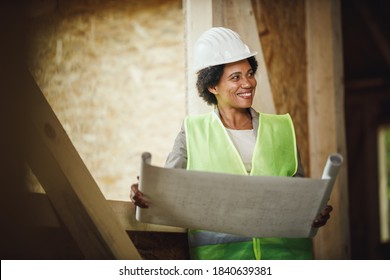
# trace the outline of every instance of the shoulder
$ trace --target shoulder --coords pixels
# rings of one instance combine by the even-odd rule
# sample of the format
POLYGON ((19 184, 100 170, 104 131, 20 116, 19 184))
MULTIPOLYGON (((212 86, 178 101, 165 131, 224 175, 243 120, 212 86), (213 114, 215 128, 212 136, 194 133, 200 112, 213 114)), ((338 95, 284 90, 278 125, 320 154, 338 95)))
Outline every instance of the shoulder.
POLYGON ((193 115, 187 116, 184 121, 185 126, 187 127, 188 125, 206 123, 204 122, 208 122, 214 118, 217 117, 215 113, 214 112, 204 113, 206 114, 193 115))
POLYGON ((260 117, 269 118, 274 118, 287 119, 291 119, 291 117, 289 113, 282 114, 278 114, 264 113, 258 113, 260 117))
POLYGON ((276 114, 260 113, 259 115, 259 119, 260 123, 268 122, 269 123, 285 123, 293 126, 293 122, 291 117, 289 113, 281 114, 276 114))
POLYGON ((204 119, 209 118, 214 114, 216 113, 213 112, 207 112, 209 113, 205 113, 196 115, 189 115, 185 117, 185 120, 200 120, 204 119))

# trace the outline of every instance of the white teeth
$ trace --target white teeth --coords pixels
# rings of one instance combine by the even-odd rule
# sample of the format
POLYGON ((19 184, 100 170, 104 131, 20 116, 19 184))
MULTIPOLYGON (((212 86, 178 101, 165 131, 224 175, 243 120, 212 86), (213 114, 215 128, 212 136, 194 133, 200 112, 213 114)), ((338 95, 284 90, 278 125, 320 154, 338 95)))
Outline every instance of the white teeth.
POLYGON ((243 94, 237 94, 240 96, 245 97, 249 97, 253 94, 251 93, 241 93, 243 94))

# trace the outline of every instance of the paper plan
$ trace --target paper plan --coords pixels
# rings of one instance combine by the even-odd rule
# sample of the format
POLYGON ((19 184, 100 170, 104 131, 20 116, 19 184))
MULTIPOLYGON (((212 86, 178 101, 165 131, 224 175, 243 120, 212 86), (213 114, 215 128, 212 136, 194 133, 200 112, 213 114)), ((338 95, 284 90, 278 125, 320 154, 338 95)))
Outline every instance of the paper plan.
MULTIPOLYGON (((139 188, 150 202, 149 208, 145 209, 137 207, 136 217, 138 221, 148 223, 221 232, 251 237, 313 237, 317 230, 310 226, 321 209, 325 208, 333 186, 334 178, 318 179, 283 177, 255 176, 247 176, 194 171, 189 171, 182 169, 168 169, 150 165, 151 157, 150 153, 143 153, 142 159, 139 188)), ((337 170, 328 164, 332 176, 337 176, 337 170)))

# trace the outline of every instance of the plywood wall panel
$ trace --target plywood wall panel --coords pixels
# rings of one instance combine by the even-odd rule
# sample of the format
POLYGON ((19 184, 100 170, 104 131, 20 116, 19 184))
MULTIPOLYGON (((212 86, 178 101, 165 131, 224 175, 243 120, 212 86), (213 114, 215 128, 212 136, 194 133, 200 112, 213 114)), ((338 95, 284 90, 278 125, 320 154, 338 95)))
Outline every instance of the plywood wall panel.
POLYGON ((70 138, 105 195, 109 199, 127 200, 131 183, 135 181, 138 174, 141 152, 146 151, 152 152, 154 164, 163 165, 166 157, 180 128, 185 112, 184 33, 183 14, 180 0, 114 1, 65 1, 59 0, 57 8, 51 12, 31 19, 31 36, 33 44, 30 53, 30 68, 36 80, 67 132, 70 138))
POLYGON ((307 107, 307 89, 306 72, 307 68, 306 57, 305 26, 305 17, 304 0, 251 0, 257 21, 260 39, 263 49, 265 61, 268 71, 274 101, 277 113, 290 113, 294 121, 299 149, 306 174, 310 174, 309 163, 308 136, 307 107))

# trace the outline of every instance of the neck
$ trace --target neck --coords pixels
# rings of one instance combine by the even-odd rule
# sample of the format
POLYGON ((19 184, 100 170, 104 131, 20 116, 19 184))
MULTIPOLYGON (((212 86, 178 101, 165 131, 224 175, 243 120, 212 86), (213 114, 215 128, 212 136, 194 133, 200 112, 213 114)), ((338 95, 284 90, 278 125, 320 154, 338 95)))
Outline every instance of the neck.
POLYGON ((238 130, 242 130, 253 129, 252 123, 252 119, 249 108, 237 109, 234 108, 230 109, 225 109, 218 107, 219 112, 221 120, 224 126, 227 128, 238 130))

